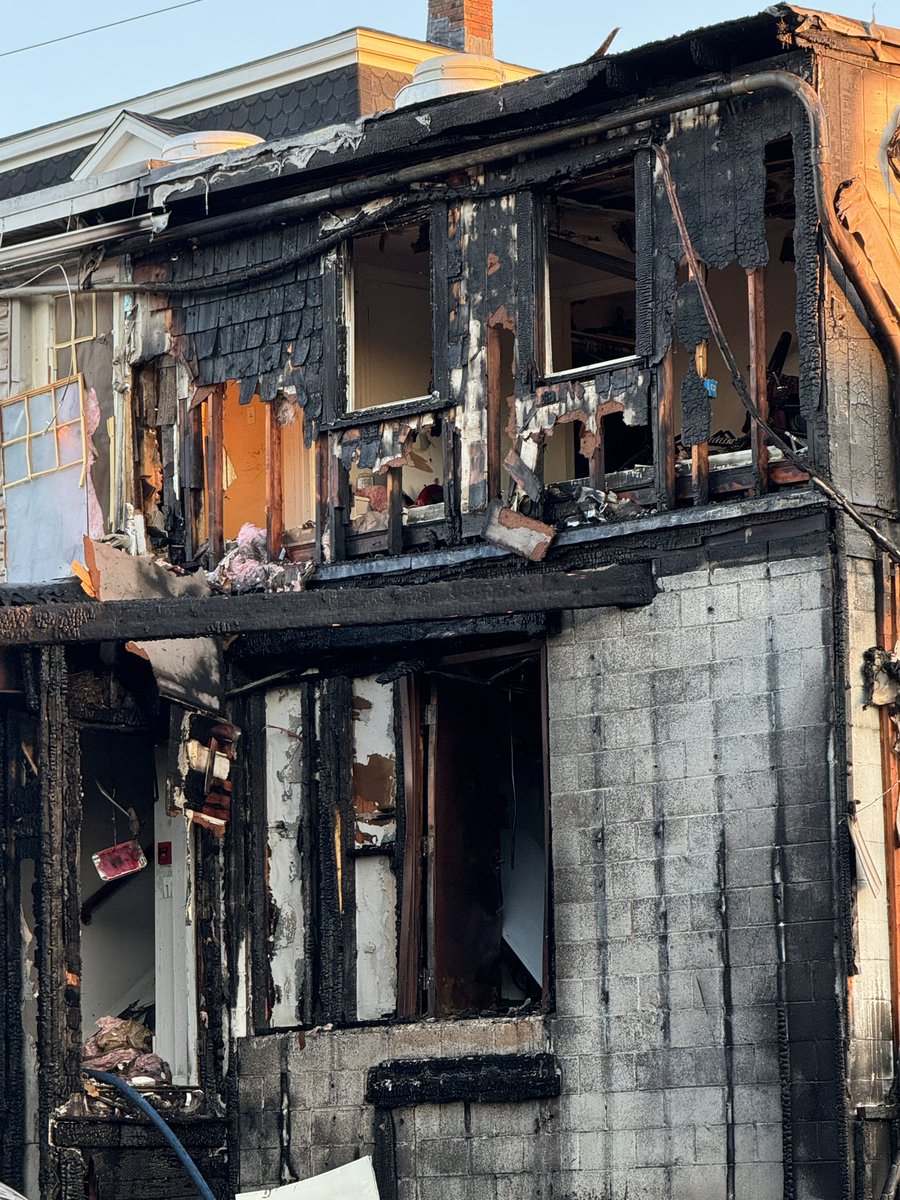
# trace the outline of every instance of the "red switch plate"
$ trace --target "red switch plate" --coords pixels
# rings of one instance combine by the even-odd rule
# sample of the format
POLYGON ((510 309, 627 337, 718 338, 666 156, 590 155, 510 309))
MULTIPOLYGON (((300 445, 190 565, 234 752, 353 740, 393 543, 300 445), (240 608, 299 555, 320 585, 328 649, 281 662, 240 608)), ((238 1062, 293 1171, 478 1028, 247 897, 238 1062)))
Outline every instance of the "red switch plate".
POLYGON ((157 846, 157 862, 159 866, 168 865, 172 865, 172 842, 160 842, 157 846))

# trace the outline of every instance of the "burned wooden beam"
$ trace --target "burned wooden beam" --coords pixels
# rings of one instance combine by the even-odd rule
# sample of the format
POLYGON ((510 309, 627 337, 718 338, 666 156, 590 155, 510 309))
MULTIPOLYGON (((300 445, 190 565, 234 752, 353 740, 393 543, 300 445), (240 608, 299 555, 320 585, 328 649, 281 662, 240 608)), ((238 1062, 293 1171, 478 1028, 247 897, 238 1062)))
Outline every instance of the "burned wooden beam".
POLYGON ((635 277, 635 267, 633 263, 566 238, 550 234, 548 241, 550 253, 558 257, 619 277, 633 281, 635 277))
POLYGON ((38 645, 213 636, 297 628, 387 625, 450 620, 507 613, 541 612, 610 606, 631 607, 649 604, 655 594, 650 561, 569 572, 527 572, 508 577, 475 578, 410 586, 406 584, 375 588, 326 588, 290 593, 73 603, 43 606, 29 605, 0 611, 0 645, 38 645))

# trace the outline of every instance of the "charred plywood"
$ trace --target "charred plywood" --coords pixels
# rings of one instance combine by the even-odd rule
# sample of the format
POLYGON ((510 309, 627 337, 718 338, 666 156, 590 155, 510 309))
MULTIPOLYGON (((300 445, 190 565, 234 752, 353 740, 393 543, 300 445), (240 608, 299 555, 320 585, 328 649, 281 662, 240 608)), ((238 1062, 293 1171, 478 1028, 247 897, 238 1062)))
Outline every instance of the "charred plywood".
POLYGON ((305 687, 282 687, 265 694, 266 815, 266 874, 268 907, 267 940, 272 999, 270 1018, 272 1026, 291 1026, 306 1018, 309 922, 308 879, 304 877, 301 863, 308 860, 308 807, 307 780, 310 730, 304 728, 305 687))
POLYGON ((449 397, 456 406, 456 419, 462 442, 460 470, 460 508, 463 513, 484 511, 489 498, 488 476, 489 438, 487 392, 488 360, 488 330, 496 326, 515 333, 517 326, 518 239, 517 196, 513 194, 465 200, 448 208, 447 331, 447 361, 449 372, 449 397))
POLYGON ((379 683, 375 676, 354 678, 352 689, 353 726, 352 789, 355 845, 370 851, 356 854, 354 861, 356 920, 356 1017, 361 1020, 378 1019, 397 1010, 397 883, 388 852, 395 842, 397 821, 397 756, 394 728, 394 686, 379 683))

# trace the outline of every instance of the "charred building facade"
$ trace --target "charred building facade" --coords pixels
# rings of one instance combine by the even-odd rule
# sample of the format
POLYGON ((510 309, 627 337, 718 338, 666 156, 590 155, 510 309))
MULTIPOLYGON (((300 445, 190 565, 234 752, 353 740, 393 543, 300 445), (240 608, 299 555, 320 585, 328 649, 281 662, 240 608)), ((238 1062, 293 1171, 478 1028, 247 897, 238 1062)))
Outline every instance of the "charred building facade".
MULTIPOLYGON (((484 90, 429 99, 413 82, 398 108, 182 162, 149 162, 0 202, 0 428, 2 544, 0 1035, 2 1178, 51 1200, 191 1195, 176 1156, 85 1064, 137 1077, 219 1195, 292 1182, 371 1154, 383 1200, 520 1197, 834 1200, 881 1195, 896 1151, 900 960, 897 706, 900 695, 896 411, 900 361, 900 33, 785 5, 757 17, 484 90)), ((460 42, 454 5, 431 6, 447 46, 490 51, 480 27, 460 42)))

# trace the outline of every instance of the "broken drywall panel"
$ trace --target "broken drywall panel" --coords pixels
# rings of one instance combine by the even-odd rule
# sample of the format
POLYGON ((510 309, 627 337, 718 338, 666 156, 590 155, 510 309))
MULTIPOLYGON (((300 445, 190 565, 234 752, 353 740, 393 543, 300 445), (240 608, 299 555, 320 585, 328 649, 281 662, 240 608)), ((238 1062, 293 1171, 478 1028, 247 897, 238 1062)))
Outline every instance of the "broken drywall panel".
POLYGON ((351 1163, 306 1180, 238 1194, 235 1200, 380 1200, 371 1157, 366 1156, 351 1163))
POLYGON ((394 708, 393 687, 379 684, 375 676, 353 679, 353 726, 352 790, 357 844, 382 845, 393 843, 396 833, 396 748, 394 734, 394 708))
POLYGON ((397 1004, 397 884, 388 855, 364 854, 355 858, 356 932, 356 1007, 358 1020, 375 1020, 394 1014, 397 1004))
POLYGON ((273 1026, 292 1026, 302 1019, 301 1005, 306 973, 306 912, 300 856, 301 819, 304 771, 304 744, 302 688, 284 687, 268 691, 265 698, 266 792, 269 959, 273 996, 270 1018, 273 1026))
MULTIPOLYGON (((150 663, 161 694, 176 701, 212 712, 220 712, 223 706, 223 664, 221 644, 218 639, 204 637, 191 639, 128 641, 127 648, 150 663)), ((212 590, 202 574, 179 575, 163 566, 150 556, 132 556, 107 543, 84 538, 84 553, 95 594, 100 601, 209 596, 212 590)))
POLYGON ((635 362, 604 371, 586 379, 566 379, 540 386, 533 392, 517 397, 511 409, 507 431, 511 438, 519 440, 518 453, 522 453, 521 442, 529 440, 535 441, 559 424, 578 420, 581 425, 581 453, 589 459, 599 445, 602 434, 602 418, 609 413, 621 411, 626 425, 645 425, 648 421, 649 405, 650 371, 635 362))
POLYGON ((493 501, 489 507, 482 533, 487 543, 537 562, 543 560, 555 536, 554 527, 533 519, 503 506, 500 501, 493 501))

